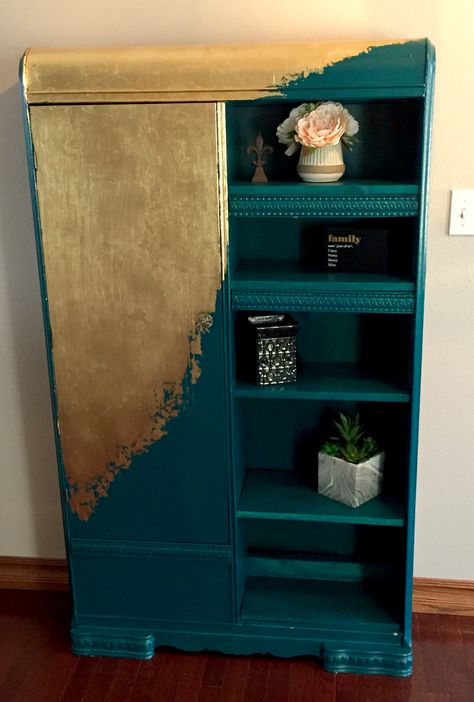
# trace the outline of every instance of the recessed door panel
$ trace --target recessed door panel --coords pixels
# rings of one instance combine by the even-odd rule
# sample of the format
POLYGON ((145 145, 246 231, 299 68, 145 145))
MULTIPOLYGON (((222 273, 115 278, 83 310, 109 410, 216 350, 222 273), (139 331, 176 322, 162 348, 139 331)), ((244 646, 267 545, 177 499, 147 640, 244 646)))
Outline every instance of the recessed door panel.
POLYGON ((107 105, 33 106, 30 111, 35 157, 60 438, 70 511, 83 523, 103 522, 99 534, 114 537, 117 520, 114 504, 128 517, 127 535, 160 540, 173 540, 173 518, 179 523, 179 540, 227 540, 227 497, 220 287, 222 282, 218 181, 217 112, 215 104, 107 105), (144 473, 147 495, 140 505, 140 470, 144 473), (195 489, 204 482, 213 485, 213 496, 195 489), (200 524, 203 507, 213 529, 200 524), (207 363, 202 350, 208 349, 211 363, 207 363), (202 428, 208 426, 213 441, 202 428))

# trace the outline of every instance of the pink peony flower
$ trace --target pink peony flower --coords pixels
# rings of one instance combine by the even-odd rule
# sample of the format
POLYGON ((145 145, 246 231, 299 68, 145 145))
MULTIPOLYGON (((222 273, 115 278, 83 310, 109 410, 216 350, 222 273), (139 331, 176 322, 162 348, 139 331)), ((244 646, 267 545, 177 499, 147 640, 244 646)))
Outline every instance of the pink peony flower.
POLYGON ((326 102, 321 104, 313 110, 305 114, 296 121, 295 130, 295 141, 307 147, 320 147, 331 144, 338 144, 344 134, 350 137, 356 134, 359 129, 358 123, 340 103, 326 102))
POLYGON ((276 134, 279 142, 288 146, 287 150, 284 152, 288 157, 298 150, 299 146, 295 141, 295 128, 297 120, 304 114, 307 108, 307 104, 304 103, 298 107, 291 110, 288 118, 278 126, 276 134))

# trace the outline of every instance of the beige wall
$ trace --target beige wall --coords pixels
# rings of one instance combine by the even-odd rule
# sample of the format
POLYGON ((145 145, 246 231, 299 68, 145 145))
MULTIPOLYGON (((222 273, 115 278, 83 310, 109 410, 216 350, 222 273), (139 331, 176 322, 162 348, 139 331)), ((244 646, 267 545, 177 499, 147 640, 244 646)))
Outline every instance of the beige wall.
POLYGON ((474 427, 474 238, 451 238, 447 236, 449 192, 452 187, 474 187, 474 158, 473 133, 474 5, 471 0, 399 0, 395 3, 382 0, 340 0, 336 4, 299 0, 290 3, 273 0, 173 0, 81 0, 38 0, 29 3, 18 0, 2 0, 0 11, 0 517, 0 554, 59 557, 64 554, 34 247, 34 241, 16 82, 18 59, 26 46, 57 46, 239 42, 429 36, 437 47, 438 65, 432 169, 428 264, 415 571, 418 576, 474 579, 474 427))

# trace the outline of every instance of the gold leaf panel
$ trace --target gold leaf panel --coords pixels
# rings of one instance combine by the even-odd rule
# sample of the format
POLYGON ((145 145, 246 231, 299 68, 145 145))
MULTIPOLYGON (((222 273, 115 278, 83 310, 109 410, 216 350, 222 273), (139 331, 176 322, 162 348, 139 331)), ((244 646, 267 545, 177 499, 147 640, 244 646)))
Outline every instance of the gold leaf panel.
POLYGON ((198 382, 201 335, 209 330, 221 281, 216 104, 182 104, 34 106, 29 112, 37 163, 37 183, 51 327, 60 434, 65 470, 70 489, 70 505, 80 518, 88 519, 101 496, 105 495, 116 473, 129 465, 133 456, 142 452, 166 433, 169 420, 177 415, 186 401, 186 384, 198 382))

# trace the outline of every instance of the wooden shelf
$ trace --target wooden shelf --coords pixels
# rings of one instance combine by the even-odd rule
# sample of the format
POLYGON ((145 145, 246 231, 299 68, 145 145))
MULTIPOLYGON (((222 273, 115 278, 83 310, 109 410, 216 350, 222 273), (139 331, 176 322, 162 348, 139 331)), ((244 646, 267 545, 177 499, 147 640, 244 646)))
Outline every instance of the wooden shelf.
POLYGON ((232 308, 238 310, 270 309, 276 311, 333 311, 350 312, 412 314, 415 308, 415 283, 407 278, 380 274, 349 274, 312 271, 296 261, 245 260, 240 263, 231 279, 232 308))
POLYGON ((378 180, 358 179, 350 179, 346 177, 336 182, 328 183, 305 183, 299 180, 293 182, 281 181, 262 183, 254 183, 242 181, 234 181, 229 184, 229 196, 238 195, 245 195, 257 197, 271 195, 315 196, 322 195, 338 197, 362 195, 419 195, 419 187, 417 183, 378 180))
POLYGON ((260 386, 246 380, 237 380, 233 388, 233 395, 237 398, 244 398, 274 400, 339 400, 406 403, 410 401, 410 393, 404 385, 388 379, 375 378, 368 373, 361 370, 357 364, 347 363, 321 363, 301 365, 298 368, 298 378, 296 383, 267 386, 260 386))
POLYGON ((355 180, 345 179, 336 183, 312 184, 298 182, 290 183, 278 183, 254 184, 242 182, 232 182, 229 187, 229 214, 235 217, 318 217, 324 216, 347 217, 392 217, 417 216, 419 208, 419 186, 414 183, 402 183, 385 181, 355 180))
POLYGON ((249 519, 316 522, 404 527, 405 523, 404 509, 401 501, 382 495, 375 498, 355 509, 334 501, 317 493, 315 489, 304 483, 294 471, 268 470, 248 470, 239 503, 237 513, 239 519, 249 519))
POLYGON ((393 581, 396 577, 397 566, 392 563, 354 560, 348 557, 333 555, 305 552, 270 551, 250 550, 246 558, 247 576, 257 577, 288 578, 306 580, 315 580, 348 581, 378 580, 393 581))
POLYGON ((375 630, 381 633, 389 632, 397 636, 401 631, 396 611, 390 596, 394 593, 385 580, 379 581, 360 581, 314 580, 283 578, 248 577, 241 612, 241 619, 255 621, 293 622, 308 626, 315 625, 319 627, 329 626, 345 630, 354 629, 375 630))
POLYGON ((322 291, 330 289, 339 291, 374 291, 397 292, 413 292, 415 288, 414 282, 406 278, 383 274, 316 272, 296 261, 255 259, 241 261, 231 280, 231 290, 240 290, 256 289, 263 290, 280 290, 283 284, 285 289, 322 291))

